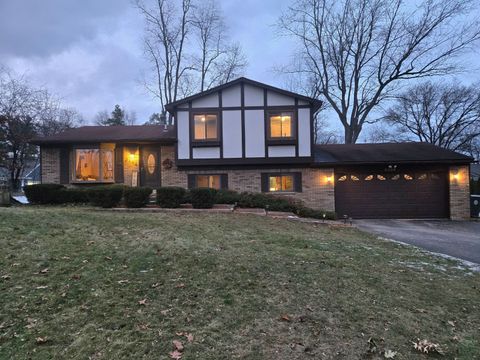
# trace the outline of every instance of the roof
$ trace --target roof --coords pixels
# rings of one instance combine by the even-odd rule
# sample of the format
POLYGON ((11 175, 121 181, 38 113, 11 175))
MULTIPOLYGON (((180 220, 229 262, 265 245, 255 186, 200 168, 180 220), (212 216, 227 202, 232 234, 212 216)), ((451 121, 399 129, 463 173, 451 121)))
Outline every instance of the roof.
POLYGON ((176 142, 176 135, 174 126, 170 125, 134 125, 132 126, 86 126, 70 129, 58 134, 45 137, 38 137, 33 139, 32 143, 37 145, 71 143, 86 143, 109 142, 127 142, 131 141, 138 142, 148 142, 171 143, 176 142))
POLYGON ((336 144, 314 145, 314 165, 364 164, 387 163, 469 163, 473 161, 473 158, 429 143, 409 142, 401 143, 383 143, 361 144, 336 144))
POLYGON ((322 103, 320 100, 289 91, 243 77, 241 77, 221 85, 212 88, 207 90, 193 95, 170 103, 165 106, 166 110, 172 113, 175 107, 181 104, 212 94, 221 90, 241 83, 248 84, 253 86, 265 88, 272 91, 288 96, 297 98, 308 102, 312 104, 314 111, 317 111, 320 107, 322 103))

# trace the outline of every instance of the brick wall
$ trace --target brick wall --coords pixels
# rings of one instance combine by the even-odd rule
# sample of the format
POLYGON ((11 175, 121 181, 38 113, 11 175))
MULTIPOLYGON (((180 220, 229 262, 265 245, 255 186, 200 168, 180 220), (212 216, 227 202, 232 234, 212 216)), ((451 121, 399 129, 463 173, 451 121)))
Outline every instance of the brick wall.
POLYGON ((60 183, 60 150, 57 148, 53 148, 41 147, 41 183, 60 183))
POLYGON ((450 216, 452 220, 470 219, 470 197, 469 174, 469 165, 463 165, 461 166, 452 166, 449 170, 450 186, 449 190, 450 202, 450 216))
POLYGON ((172 169, 166 169, 162 166, 162 186, 176 186, 187 187, 187 174, 210 174, 215 173, 228 175, 228 185, 229 189, 241 192, 261 192, 261 172, 267 172, 271 173, 276 172, 286 173, 291 172, 302 172, 302 192, 296 193, 283 194, 278 196, 290 197, 301 200, 305 205, 314 209, 318 209, 334 211, 334 200, 333 169, 300 168, 284 169, 286 168, 271 169, 225 170, 211 171, 213 170, 192 170, 186 171, 178 170, 175 164, 175 158, 174 147, 162 147, 161 156, 161 160, 162 164, 165 159, 170 159, 173 163, 172 169), (330 181, 326 181, 329 176, 330 181))

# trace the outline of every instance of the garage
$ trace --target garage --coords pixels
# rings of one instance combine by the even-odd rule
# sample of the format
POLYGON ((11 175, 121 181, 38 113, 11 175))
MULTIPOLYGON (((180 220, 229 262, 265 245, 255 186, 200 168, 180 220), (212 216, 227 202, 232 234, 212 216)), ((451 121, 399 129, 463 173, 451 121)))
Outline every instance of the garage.
POLYGON ((395 169, 387 169, 376 167, 360 167, 340 168, 335 170, 335 207, 339 216, 345 215, 354 218, 449 218, 448 183, 448 172, 446 168, 436 167, 412 167, 402 166, 395 169))

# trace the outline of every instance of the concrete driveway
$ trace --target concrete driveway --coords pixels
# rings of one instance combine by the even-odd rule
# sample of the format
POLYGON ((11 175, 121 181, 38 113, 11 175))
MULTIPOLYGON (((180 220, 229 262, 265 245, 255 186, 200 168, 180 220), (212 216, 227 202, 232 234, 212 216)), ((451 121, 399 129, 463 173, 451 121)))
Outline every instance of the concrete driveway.
POLYGON ((444 254, 479 264, 480 264, 480 222, 436 220, 383 220, 355 220, 355 224, 359 229, 398 241, 414 245, 427 250, 444 254))

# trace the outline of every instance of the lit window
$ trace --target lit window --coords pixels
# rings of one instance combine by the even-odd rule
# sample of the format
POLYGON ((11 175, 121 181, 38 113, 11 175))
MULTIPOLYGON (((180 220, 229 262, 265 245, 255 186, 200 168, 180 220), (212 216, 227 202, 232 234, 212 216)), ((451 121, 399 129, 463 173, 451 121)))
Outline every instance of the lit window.
POLYGON ((395 180, 393 181, 398 180, 399 180, 400 176, 399 174, 396 174, 392 176, 391 179, 391 180, 395 180))
POLYGON ((217 115, 213 114, 195 114, 194 117, 194 140, 218 140, 217 127, 217 115))
POLYGON ((82 182, 94 182, 103 181, 110 182, 114 180, 114 171, 113 150, 105 149, 101 150, 99 149, 75 149, 75 155, 74 180, 82 182))
POLYGON ((427 179, 427 174, 424 173, 424 174, 419 175, 418 178, 419 180, 423 180, 427 179))
POLYGON ((269 118, 270 130, 270 138, 275 139, 288 138, 292 138, 293 112, 282 112, 280 113, 271 114, 269 118))
POLYGON ((338 180, 338 181, 342 182, 347 180, 347 176, 345 175, 343 175, 339 177, 338 180))
POLYGON ((432 180, 436 180, 440 179, 440 176, 436 173, 431 173, 431 178, 432 180))
POLYGON ((355 176, 356 175, 351 175, 350 177, 352 181, 359 181, 360 180, 359 177, 355 176))
POLYGON ((220 175, 196 175, 196 187, 199 188, 208 188, 217 189, 217 190, 221 188, 221 179, 220 175))
POLYGON ((293 192, 294 190, 294 179, 293 175, 278 175, 273 176, 269 176, 269 191, 272 192, 293 192))
POLYGON ((408 181, 413 180, 413 177, 412 176, 408 174, 404 174, 404 179, 408 181))
POLYGON ((371 181, 374 177, 373 175, 367 175, 369 176, 365 177, 366 182, 367 181, 371 181))
POLYGON ((385 181, 386 180, 385 176, 381 175, 377 175, 377 179, 381 181, 385 181))

